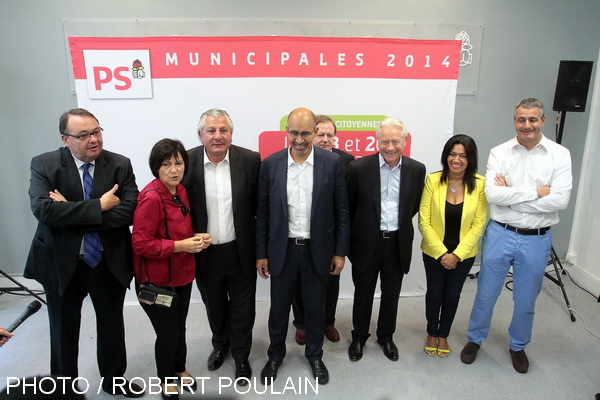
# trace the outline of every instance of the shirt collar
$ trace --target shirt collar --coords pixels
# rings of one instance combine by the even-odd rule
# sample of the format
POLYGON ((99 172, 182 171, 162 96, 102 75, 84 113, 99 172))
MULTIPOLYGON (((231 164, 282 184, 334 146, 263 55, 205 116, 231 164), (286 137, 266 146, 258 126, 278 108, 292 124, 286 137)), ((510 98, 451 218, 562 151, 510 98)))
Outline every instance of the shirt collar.
MULTIPOLYGON (((314 158, 315 146, 310 145, 312 146, 310 154, 304 162, 314 166, 314 158)), ((293 158, 291 154, 291 147, 288 147, 288 158, 287 163, 288 167, 295 163, 296 163, 293 158)))
POLYGON ((396 168, 400 169, 401 168, 403 156, 401 156, 399 161, 397 165, 391 170, 390 170, 388 165, 386 161, 383 158, 380 152, 379 154, 378 152, 380 170, 384 165, 387 167, 388 171, 391 171, 395 169, 396 168))
MULTIPOLYGON (((205 166, 209 164, 212 165, 214 165, 210 160, 206 151, 206 146, 204 149, 204 164, 205 166)), ((226 161, 229 165, 229 148, 223 160, 221 160, 221 162, 226 161)))
MULTIPOLYGON (((550 140, 542 134, 540 141, 536 144, 532 150, 537 149, 535 148, 540 147, 545 150, 548 150, 548 143, 550 140)), ((519 147, 525 150, 528 150, 518 142, 516 134, 510 141, 511 148, 519 147)))
MULTIPOLYGON (((84 164, 88 164, 85 162, 84 162, 77 158, 71 153, 72 156, 74 160, 75 164, 77 168, 78 169, 80 169, 84 164)), ((90 162, 90 164, 92 164, 95 168, 95 161, 96 161, 95 159, 90 162)))

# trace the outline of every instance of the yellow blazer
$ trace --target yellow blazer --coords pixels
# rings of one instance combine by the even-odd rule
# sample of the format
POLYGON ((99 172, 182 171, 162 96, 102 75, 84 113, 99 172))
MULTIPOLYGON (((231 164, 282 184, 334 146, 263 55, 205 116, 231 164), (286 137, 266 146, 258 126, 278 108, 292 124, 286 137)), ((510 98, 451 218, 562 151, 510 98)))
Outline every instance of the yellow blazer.
MULTIPOLYGON (((445 212, 447 191, 448 187, 447 183, 440 183, 441 171, 427 175, 421 200, 419 214, 419 228, 422 234, 421 250, 425 253, 436 260, 448 251, 443 242, 445 227, 445 212)), ((484 192, 484 177, 477 173, 475 190, 469 194, 465 186, 464 200, 461 220, 459 244, 453 253, 462 260, 475 256, 479 249, 478 245, 479 239, 482 234, 486 220, 488 204, 484 192)))

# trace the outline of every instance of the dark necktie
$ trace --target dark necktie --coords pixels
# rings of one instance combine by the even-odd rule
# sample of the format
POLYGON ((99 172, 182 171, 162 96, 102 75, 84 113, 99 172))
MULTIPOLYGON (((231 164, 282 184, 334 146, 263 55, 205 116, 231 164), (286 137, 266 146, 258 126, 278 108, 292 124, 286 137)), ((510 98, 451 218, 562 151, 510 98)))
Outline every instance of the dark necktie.
MULTIPOLYGON (((89 232, 84 235, 84 260, 90 267, 94 268, 98 265, 102 258, 100 238, 97 232, 89 232)), ((91 199, 91 196, 93 184, 93 180, 89 172, 89 168, 93 164, 89 163, 83 164, 83 179, 85 200, 91 199)))

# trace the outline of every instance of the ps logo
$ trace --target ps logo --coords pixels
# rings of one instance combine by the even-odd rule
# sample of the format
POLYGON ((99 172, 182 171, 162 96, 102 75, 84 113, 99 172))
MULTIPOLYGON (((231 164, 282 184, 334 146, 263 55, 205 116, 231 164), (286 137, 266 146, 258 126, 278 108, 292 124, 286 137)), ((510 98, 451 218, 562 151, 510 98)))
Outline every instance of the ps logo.
POLYGON ((150 58, 148 50, 83 50, 87 81, 88 95, 90 99, 127 98, 152 98, 152 92, 150 58))
POLYGON ((114 85, 114 90, 128 90, 132 85, 131 79, 126 74, 129 72, 127 67, 122 66, 114 69, 114 71, 107 67, 99 66, 93 66, 93 81, 95 85, 95 89, 98 91, 102 91, 102 86, 108 84, 114 85))

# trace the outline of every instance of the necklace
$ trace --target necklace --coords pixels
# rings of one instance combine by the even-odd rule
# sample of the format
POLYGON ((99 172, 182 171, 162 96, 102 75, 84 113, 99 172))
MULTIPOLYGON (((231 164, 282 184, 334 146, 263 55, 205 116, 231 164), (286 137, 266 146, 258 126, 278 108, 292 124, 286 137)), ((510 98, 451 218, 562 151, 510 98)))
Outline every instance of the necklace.
POLYGON ((459 183, 459 184, 455 186, 450 188, 450 189, 452 193, 456 193, 456 189, 464 183, 462 182, 459 183))

